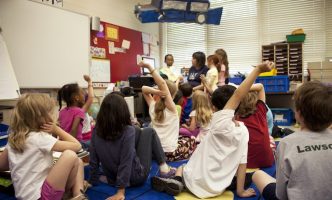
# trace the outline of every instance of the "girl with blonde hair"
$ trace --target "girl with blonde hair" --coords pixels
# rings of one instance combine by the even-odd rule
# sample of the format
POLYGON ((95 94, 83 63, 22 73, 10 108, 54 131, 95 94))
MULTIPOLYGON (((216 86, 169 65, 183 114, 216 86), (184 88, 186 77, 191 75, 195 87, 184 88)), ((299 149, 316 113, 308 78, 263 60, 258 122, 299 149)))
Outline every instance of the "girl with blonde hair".
POLYGON ((205 135, 209 132, 211 119, 212 119, 212 113, 213 113, 208 95, 202 91, 197 90, 193 95, 193 109, 189 116, 190 116, 190 120, 189 125, 185 124, 182 124, 182 128, 180 128, 180 135, 192 137, 192 136, 196 137, 196 142, 201 142, 205 135))
POLYGON ((14 110, 10 128, 11 132, 8 139, 8 143, 4 151, 0 156, 0 170, 10 170, 15 192, 16 198, 25 200, 44 199, 61 200, 65 191, 72 195, 74 199, 87 199, 83 192, 84 186, 83 163, 77 156, 75 152, 81 150, 81 144, 72 136, 55 125, 55 104, 53 100, 45 94, 25 94, 20 97, 14 110), (54 151, 63 152, 58 161, 53 166, 53 159, 52 152, 54 151), (59 137, 60 141, 51 135, 59 137))

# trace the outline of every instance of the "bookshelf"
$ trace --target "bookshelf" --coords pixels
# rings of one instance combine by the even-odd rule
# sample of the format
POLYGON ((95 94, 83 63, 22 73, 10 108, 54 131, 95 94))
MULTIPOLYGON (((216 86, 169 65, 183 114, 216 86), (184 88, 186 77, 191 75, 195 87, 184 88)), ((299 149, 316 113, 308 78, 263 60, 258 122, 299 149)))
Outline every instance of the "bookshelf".
POLYGON ((301 81, 302 83, 303 77, 303 43, 276 43, 278 44, 264 45, 262 47, 262 60, 265 61, 267 60, 275 62, 277 70, 277 75, 288 75, 290 81, 301 81))

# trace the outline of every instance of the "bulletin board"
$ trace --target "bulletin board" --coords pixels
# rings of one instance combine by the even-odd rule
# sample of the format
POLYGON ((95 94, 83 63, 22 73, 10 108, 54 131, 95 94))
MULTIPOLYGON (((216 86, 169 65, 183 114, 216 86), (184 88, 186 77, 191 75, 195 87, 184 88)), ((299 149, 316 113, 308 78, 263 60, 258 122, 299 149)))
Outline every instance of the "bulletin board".
POLYGON ((110 82, 111 78, 110 61, 109 59, 92 59, 91 61, 90 72, 90 76, 92 81, 95 82, 106 82, 106 83, 110 82))
MULTIPOLYGON (((96 52, 97 57, 109 60, 109 68, 111 73, 109 82, 126 81, 130 75, 140 74, 140 70, 137 66, 137 55, 143 55, 143 51, 142 32, 126 28, 105 22, 101 22, 100 27, 100 31, 91 31, 90 44, 92 49, 96 52), (123 43, 124 40, 130 43, 130 49, 122 49, 123 43), (117 34, 113 34, 107 33, 107 27, 116 30, 117 34), (108 38, 111 36, 113 38, 108 38)), ((103 77, 97 76, 98 79, 101 78, 105 81, 107 77, 103 77)), ((107 63, 103 63, 104 68, 107 63)), ((92 79, 94 82, 98 82, 96 80, 92 79)))

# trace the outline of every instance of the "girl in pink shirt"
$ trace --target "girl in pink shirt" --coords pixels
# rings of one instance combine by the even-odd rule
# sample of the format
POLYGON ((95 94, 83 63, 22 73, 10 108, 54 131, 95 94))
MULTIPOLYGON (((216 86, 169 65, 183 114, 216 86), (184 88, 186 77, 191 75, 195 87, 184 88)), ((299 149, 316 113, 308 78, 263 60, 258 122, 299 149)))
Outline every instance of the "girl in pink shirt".
POLYGON ((83 121, 85 117, 85 114, 89 108, 93 101, 93 95, 92 82, 89 76, 84 75, 84 79, 88 82, 88 97, 85 102, 85 97, 83 89, 76 83, 72 84, 67 84, 62 87, 58 92, 58 99, 60 108, 59 119, 60 125, 62 129, 63 129, 81 142, 82 142, 82 135, 83 121), (67 106, 61 110, 62 105, 62 101, 65 101, 67 106))
POLYGON ((227 55, 226 51, 222 49, 219 49, 215 51, 215 55, 218 56, 219 60, 219 64, 220 65, 216 66, 219 74, 218 77, 219 81, 218 82, 218 86, 222 86, 228 83, 229 73, 229 64, 227 55))

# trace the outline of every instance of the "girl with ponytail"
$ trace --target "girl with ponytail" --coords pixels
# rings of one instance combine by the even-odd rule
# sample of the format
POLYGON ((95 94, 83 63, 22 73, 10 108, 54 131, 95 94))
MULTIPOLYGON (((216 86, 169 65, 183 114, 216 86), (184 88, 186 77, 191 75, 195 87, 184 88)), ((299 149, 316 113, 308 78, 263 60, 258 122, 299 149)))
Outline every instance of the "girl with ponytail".
POLYGON ((158 88, 154 88, 145 86, 142 87, 142 92, 145 99, 149 107, 149 112, 151 120, 151 127, 155 129, 160 139, 162 147, 165 153, 167 161, 173 161, 177 160, 188 159, 194 150, 196 146, 194 138, 186 137, 179 137, 179 115, 177 111, 175 103, 174 104, 173 99, 177 91, 177 87, 173 82, 166 80, 166 81, 148 64, 142 62, 138 65, 142 68, 147 68, 152 76, 158 88))

